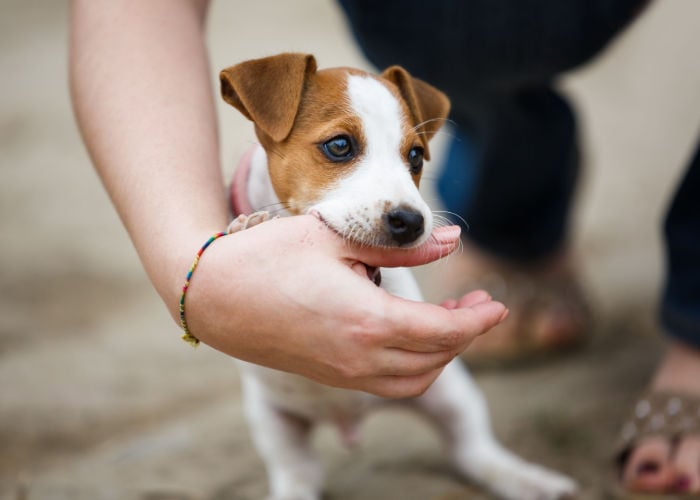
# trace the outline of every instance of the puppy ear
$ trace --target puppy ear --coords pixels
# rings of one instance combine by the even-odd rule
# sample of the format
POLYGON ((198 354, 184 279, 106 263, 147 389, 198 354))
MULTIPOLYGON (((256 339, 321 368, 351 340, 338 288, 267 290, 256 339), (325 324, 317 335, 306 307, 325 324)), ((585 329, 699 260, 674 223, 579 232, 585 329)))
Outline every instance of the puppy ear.
POLYGON ((284 141, 290 133, 298 110, 306 78, 316 71, 316 61, 312 55, 292 53, 278 55, 244 62, 220 71, 221 91, 223 99, 236 108, 276 142, 284 141))
POLYGON ((399 66, 391 66, 382 73, 382 77, 390 81, 396 85, 408 106, 415 124, 418 128, 419 134, 425 137, 425 157, 429 160, 429 153, 427 147, 428 142, 443 124, 449 113, 450 107, 450 101, 444 93, 427 83, 417 78, 412 77, 405 69, 399 66))

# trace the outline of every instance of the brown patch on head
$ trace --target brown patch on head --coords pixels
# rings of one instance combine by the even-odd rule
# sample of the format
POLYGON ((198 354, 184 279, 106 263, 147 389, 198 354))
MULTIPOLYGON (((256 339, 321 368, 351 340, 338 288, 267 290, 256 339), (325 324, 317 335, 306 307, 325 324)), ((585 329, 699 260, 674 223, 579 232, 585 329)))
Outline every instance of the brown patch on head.
POLYGON ((280 200, 291 213, 302 213, 316 201, 345 175, 350 173, 361 155, 346 162, 333 162, 323 152, 322 147, 324 143, 336 137, 346 136, 352 139, 354 147, 360 152, 364 149, 365 141, 360 121, 350 111, 347 93, 347 76, 351 70, 343 69, 328 69, 313 74, 306 79, 303 95, 293 127, 288 137, 282 141, 275 141, 257 126, 256 132, 261 143, 268 153, 268 163, 272 183, 280 200))
POLYGON ((422 175, 422 169, 417 171, 412 171, 408 162, 409 154, 413 148, 420 148, 424 153, 426 159, 429 159, 429 152, 428 145, 429 139, 425 134, 421 134, 420 130, 408 103, 404 99, 398 87, 392 82, 382 78, 383 82, 397 99, 404 119, 402 126, 403 133, 400 148, 400 155, 406 164, 414 183, 418 188, 422 175))
POLYGON ((423 138, 426 159, 429 159, 428 142, 440 128, 449 114, 450 102, 445 94, 429 84, 417 78, 412 77, 406 70, 399 66, 393 66, 388 68, 382 73, 382 77, 396 85, 403 102, 408 108, 413 124, 417 131, 423 138))
MULTIPOLYGON (((406 92, 392 79, 387 79, 386 72, 380 76, 368 75, 381 83, 396 99, 400 108, 402 136, 399 153, 407 167, 415 185, 419 186, 422 173, 422 169, 415 170, 411 168, 409 157, 411 150, 416 148, 424 154, 425 159, 429 160, 429 140, 443 123, 445 116, 435 116, 429 119, 435 130, 427 133, 423 125, 422 115, 415 111, 405 97, 406 92)), ((449 103, 448 108, 441 111, 441 113, 447 113, 449 109, 449 103)), ((405 71, 406 78, 411 78, 405 71)))
POLYGON ((237 108, 240 112, 277 141, 285 140, 291 130, 302 95, 306 78, 316 72, 316 61, 312 55, 292 53, 285 54, 247 61, 220 71, 221 94, 225 101, 237 108))
MULTIPOLYGON (((256 124, 256 133, 267 154, 271 180, 277 195, 285 208, 292 213, 303 213, 346 174, 350 173, 365 149, 366 141, 359 118, 352 113, 347 94, 347 79, 350 74, 367 75, 362 71, 346 68, 331 69, 317 72, 314 56, 302 54, 283 54, 276 56, 244 62, 221 72, 222 96, 256 124), (349 138, 358 154, 346 161, 332 161, 323 151, 323 143, 340 136, 349 138)), ((409 168, 408 155, 412 148, 420 146, 428 159, 428 142, 449 112, 449 102, 443 94, 424 82, 413 78, 401 67, 391 67, 378 78, 399 101, 405 120, 400 154, 409 168)), ((419 171, 410 173, 416 186, 421 176, 419 171)))

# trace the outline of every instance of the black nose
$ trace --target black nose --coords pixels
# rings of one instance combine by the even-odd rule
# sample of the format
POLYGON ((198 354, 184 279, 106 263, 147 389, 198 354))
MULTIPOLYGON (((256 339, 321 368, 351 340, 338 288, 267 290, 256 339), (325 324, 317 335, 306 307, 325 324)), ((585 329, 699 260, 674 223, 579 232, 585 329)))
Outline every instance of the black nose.
POLYGON ((400 245, 405 245, 415 241, 424 233, 424 216, 415 210, 405 209, 396 209, 388 212, 384 215, 384 223, 392 239, 400 245))

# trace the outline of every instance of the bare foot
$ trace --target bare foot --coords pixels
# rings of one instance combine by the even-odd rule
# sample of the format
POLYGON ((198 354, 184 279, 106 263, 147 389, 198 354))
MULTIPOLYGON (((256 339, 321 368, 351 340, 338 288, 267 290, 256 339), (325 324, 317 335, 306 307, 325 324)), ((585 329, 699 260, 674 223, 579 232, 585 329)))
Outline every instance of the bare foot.
MULTIPOLYGON (((622 481, 626 490, 633 492, 677 493, 700 493, 700 434, 690 434, 674 439, 659 436, 643 439, 630 453, 623 468, 622 481)), ((675 342, 668 350, 657 371, 651 387, 652 391, 664 391, 685 394, 700 401, 700 351, 675 342)), ((700 417, 700 404, 693 411, 696 424, 700 417)))

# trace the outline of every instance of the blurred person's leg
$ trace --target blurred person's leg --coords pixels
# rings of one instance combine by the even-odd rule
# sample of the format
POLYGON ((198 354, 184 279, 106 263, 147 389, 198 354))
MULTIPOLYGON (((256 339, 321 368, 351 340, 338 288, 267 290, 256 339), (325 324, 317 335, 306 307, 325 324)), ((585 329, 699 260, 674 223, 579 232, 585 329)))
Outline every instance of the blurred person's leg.
POLYGON ((624 484, 630 489, 644 491, 700 492, 700 143, 673 200, 665 222, 667 269, 666 284, 661 306, 661 327, 669 336, 669 346, 651 382, 650 393, 641 398, 630 421, 623 428, 623 437, 627 442, 627 453, 622 459, 624 484), (651 404, 660 393, 665 404, 651 404), (656 429, 645 429, 642 420, 652 426, 656 417, 656 429))
POLYGON ((460 126, 438 181, 438 191, 447 210, 463 221, 466 250, 459 262, 458 278, 444 279, 447 288, 485 288, 505 302, 511 310, 510 320, 475 341, 465 355, 472 363, 487 364, 531 359, 537 355, 554 352, 577 345, 584 336, 589 317, 584 295, 579 286, 575 265, 567 247, 570 216, 580 166, 575 115, 567 100, 548 85, 533 85, 506 93, 479 93, 471 103, 458 99, 452 116, 460 126))
POLYGON ((700 143, 690 163, 689 167, 676 193, 667 216, 664 229, 666 241, 667 269, 667 279, 661 309, 661 322, 665 330, 678 341, 687 343, 700 348, 700 143))
POLYGON ((378 68, 400 63, 413 73, 447 92, 452 101, 457 135, 438 181, 438 190, 447 209, 466 221, 467 250, 462 261, 461 286, 485 287, 508 304, 512 314, 507 322, 473 342, 468 354, 484 358, 508 358, 525 356, 577 343, 586 325, 586 309, 566 246, 572 198, 579 168, 575 115, 566 100, 551 87, 556 76, 591 59, 626 25, 647 1, 643 0, 574 0, 565 2, 506 0, 449 0, 426 2, 415 0, 341 0, 362 50, 378 68))
MULTIPOLYGON (((563 2, 505 0, 409 1, 342 0, 360 44, 370 60, 379 67, 402 63, 414 74, 445 90, 451 97, 458 130, 438 186, 447 208, 467 219, 472 250, 466 252, 473 267, 482 267, 543 275, 576 278, 566 257, 566 229, 577 168, 575 119, 565 100, 551 89, 550 82, 557 75, 590 59, 648 3, 643 0, 582 0, 563 2)), ((665 428, 664 422, 674 421, 692 430, 692 434, 658 435, 632 447, 623 464, 623 480, 630 489, 698 491, 700 487, 700 168, 697 152, 667 217, 668 281, 662 305, 662 326, 671 336, 670 345, 650 385, 665 398, 661 415, 650 411, 647 399, 635 408, 637 416, 653 427, 665 428)), ((495 338, 492 331, 483 340, 495 338)))
POLYGON ((450 154, 438 182, 438 189, 446 209, 464 218, 465 234, 479 249, 495 257, 526 266, 548 259, 565 245, 573 195, 579 170, 579 161, 574 114, 566 99, 547 86, 539 84, 508 93, 474 93, 469 101, 456 98, 452 115, 459 126, 455 142, 470 149, 471 158, 467 165, 459 155, 450 154), (462 181, 466 171, 467 183, 462 181))

